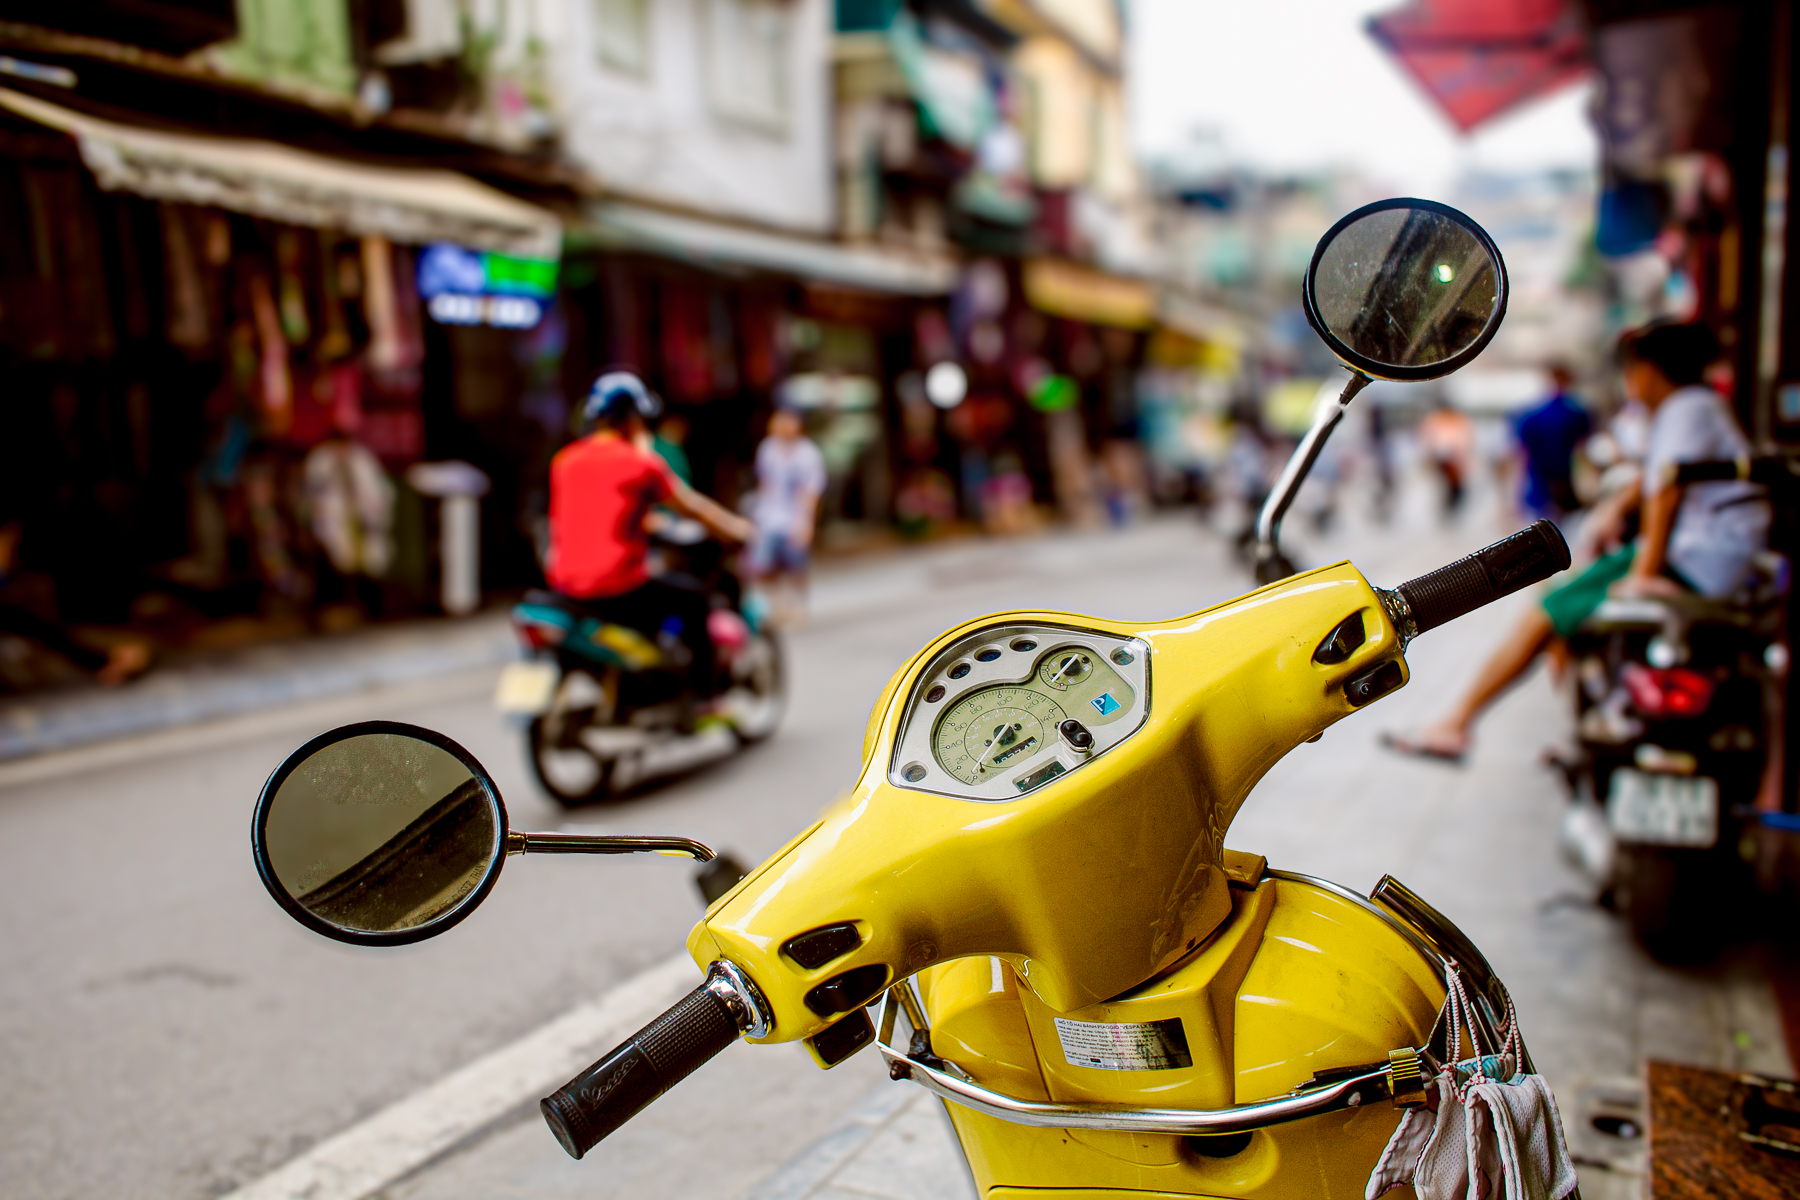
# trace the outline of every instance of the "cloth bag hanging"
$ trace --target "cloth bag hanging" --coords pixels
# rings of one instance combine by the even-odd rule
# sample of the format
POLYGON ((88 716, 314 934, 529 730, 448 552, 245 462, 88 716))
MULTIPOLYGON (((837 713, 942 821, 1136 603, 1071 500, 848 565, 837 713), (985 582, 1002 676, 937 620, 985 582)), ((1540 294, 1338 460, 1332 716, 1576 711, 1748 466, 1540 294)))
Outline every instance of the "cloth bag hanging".
POLYGON ((1460 969, 1452 962, 1446 968, 1447 993, 1444 1008, 1452 1054, 1460 1051, 1465 1029, 1474 1057, 1443 1066, 1428 1086, 1435 1092, 1436 1106, 1407 1109, 1371 1175, 1364 1198, 1373 1200, 1395 1187, 1411 1184, 1419 1200, 1563 1200, 1579 1183, 1570 1159, 1553 1093, 1541 1075, 1521 1073, 1516 1067, 1523 1059, 1515 1009, 1508 993, 1501 1043, 1485 1055, 1460 969))

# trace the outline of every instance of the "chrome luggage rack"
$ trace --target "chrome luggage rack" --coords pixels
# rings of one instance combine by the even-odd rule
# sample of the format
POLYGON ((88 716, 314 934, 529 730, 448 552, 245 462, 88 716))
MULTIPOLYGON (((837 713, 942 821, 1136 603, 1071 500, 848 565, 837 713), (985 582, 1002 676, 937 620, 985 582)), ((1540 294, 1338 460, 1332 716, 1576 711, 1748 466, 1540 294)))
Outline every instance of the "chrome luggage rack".
MULTIPOLYGON (((1460 1048, 1447 1047, 1447 1031, 1441 1014, 1424 1048, 1403 1047, 1389 1052, 1388 1061, 1324 1070, 1287 1095, 1215 1110, 1137 1108, 1097 1103, 1062 1103, 1021 1100, 978 1084, 964 1069, 932 1052, 929 1025, 910 977, 887 990, 876 1042, 894 1080, 909 1079, 946 1100, 1012 1123, 1040 1127, 1105 1130, 1190 1136, 1240 1133, 1389 1099, 1397 1107, 1415 1107, 1426 1103, 1426 1082, 1445 1062, 1463 1057, 1460 1048), (904 1051, 894 1041, 899 1017, 903 1012, 912 1033, 904 1051)), ((1368 898, 1328 881, 1297 873, 1269 870, 1268 877, 1319 887, 1382 918, 1443 972, 1455 964, 1472 994, 1476 1031, 1487 1046, 1498 1046, 1506 1004, 1504 988, 1481 953, 1454 924, 1390 875, 1383 878, 1368 898)), ((1519 1069, 1533 1071, 1527 1051, 1519 1069)))

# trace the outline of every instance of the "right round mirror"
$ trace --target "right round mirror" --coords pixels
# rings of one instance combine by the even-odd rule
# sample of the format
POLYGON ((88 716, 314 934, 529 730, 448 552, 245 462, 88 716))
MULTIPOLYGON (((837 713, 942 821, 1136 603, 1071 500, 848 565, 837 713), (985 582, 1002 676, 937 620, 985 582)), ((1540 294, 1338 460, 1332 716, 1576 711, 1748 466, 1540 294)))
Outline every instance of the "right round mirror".
POLYGON ((334 729, 302 746, 274 772, 259 798, 253 826, 253 849, 259 873, 272 896, 299 922, 328 937, 360 944, 401 944, 432 936, 456 924, 486 896, 503 864, 507 825, 505 809, 487 773, 461 746, 433 731, 393 722, 371 722, 334 729))
POLYGON ((1318 243, 1305 281, 1305 310, 1313 327, 1347 366, 1375 378, 1414 381, 1446 375, 1474 359, 1497 331, 1507 303, 1507 277, 1501 254, 1483 229, 1460 211, 1432 201, 1405 198, 1380 201, 1346 215, 1318 243))

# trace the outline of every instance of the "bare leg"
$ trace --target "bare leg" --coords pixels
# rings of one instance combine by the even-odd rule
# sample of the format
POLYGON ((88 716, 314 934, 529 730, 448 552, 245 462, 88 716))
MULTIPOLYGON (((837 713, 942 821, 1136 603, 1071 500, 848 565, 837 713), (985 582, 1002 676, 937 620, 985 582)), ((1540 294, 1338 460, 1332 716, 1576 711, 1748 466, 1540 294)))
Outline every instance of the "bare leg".
POLYGON ((1521 621, 1484 663, 1466 692, 1443 718, 1425 727, 1416 738, 1416 747, 1442 755, 1459 757, 1468 750, 1473 723, 1495 699, 1528 671, 1538 656, 1554 639, 1554 630, 1547 615, 1541 607, 1533 606, 1521 621))

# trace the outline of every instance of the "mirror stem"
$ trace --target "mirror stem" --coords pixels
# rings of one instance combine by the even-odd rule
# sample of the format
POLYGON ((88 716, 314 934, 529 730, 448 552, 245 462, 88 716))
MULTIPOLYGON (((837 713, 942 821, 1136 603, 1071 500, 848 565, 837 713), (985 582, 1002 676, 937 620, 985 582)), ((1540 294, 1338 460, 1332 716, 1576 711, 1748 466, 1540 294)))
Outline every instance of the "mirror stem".
POLYGON ((598 854, 660 853, 665 855, 690 857, 701 862, 707 862, 715 857, 714 851, 699 842, 679 837, 627 836, 605 836, 548 832, 534 833, 511 831, 506 836, 505 852, 509 855, 531 853, 598 854))
POLYGON ((1292 573, 1292 568, 1281 562, 1278 546, 1280 524, 1332 432, 1343 417, 1351 401, 1371 380, 1369 376, 1352 369, 1351 377, 1335 403, 1319 415, 1288 461, 1259 514, 1257 526, 1256 568, 1258 584, 1273 582, 1292 573))

